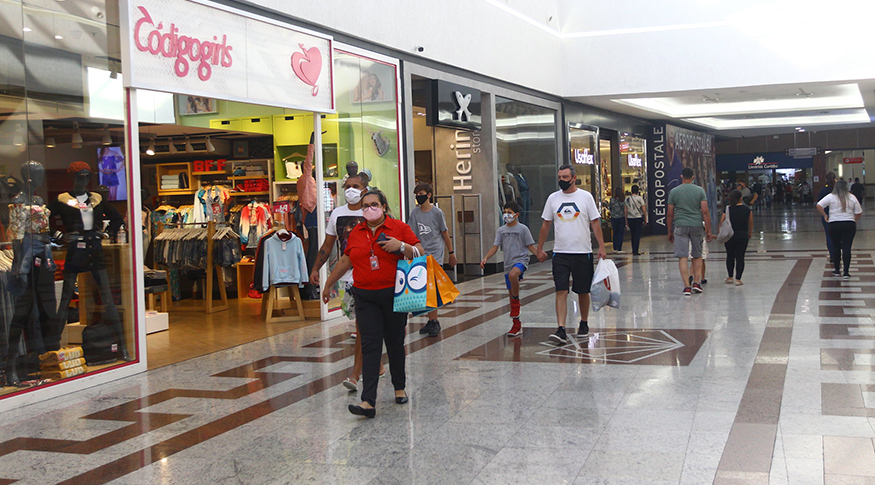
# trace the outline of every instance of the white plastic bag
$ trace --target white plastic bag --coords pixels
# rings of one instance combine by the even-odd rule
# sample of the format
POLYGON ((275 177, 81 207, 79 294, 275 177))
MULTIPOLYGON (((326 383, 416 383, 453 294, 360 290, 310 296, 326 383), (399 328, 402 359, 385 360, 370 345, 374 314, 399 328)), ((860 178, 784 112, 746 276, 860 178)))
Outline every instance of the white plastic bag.
POLYGON ((591 287, 590 297, 593 311, 596 312, 606 305, 614 308, 619 308, 621 295, 618 270, 613 261, 609 259, 601 259, 596 267, 591 287))

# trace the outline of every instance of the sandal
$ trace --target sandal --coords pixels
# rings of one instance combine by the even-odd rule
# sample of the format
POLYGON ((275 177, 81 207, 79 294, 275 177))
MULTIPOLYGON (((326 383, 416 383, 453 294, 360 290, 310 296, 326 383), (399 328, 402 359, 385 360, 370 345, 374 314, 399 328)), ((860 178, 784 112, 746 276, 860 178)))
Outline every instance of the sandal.
POLYGON ((351 392, 353 392, 357 390, 357 382, 355 379, 351 378, 346 378, 342 383, 342 384, 345 388, 351 392))

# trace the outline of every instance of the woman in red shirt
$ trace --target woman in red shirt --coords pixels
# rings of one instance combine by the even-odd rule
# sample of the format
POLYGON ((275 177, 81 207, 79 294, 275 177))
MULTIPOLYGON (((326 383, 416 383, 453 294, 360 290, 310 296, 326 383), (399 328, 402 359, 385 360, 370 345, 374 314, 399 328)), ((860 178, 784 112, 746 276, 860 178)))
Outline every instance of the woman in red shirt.
POLYGON ((407 403, 404 341, 406 334, 407 314, 393 312, 394 291, 397 260, 414 256, 414 247, 423 255, 424 250, 408 225, 388 215, 388 204, 385 195, 376 189, 365 194, 362 200, 362 206, 364 221, 355 226, 349 234, 344 256, 338 261, 323 287, 322 298, 327 304, 329 297, 330 289, 351 266, 353 273, 353 293, 362 347, 363 377, 362 404, 358 405, 349 405, 348 409, 353 414, 371 418, 375 416, 375 406, 382 348, 385 340, 391 378, 395 391, 395 403, 402 404, 407 403))

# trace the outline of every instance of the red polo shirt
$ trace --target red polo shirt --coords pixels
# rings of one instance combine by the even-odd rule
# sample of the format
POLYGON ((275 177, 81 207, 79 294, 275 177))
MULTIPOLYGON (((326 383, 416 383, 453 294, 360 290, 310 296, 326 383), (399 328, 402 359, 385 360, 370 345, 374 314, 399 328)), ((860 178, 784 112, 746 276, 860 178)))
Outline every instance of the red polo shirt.
POLYGON ((382 234, 399 240, 409 245, 414 245, 420 242, 408 225, 402 221, 387 216, 382 226, 373 234, 368 227, 366 221, 361 222, 353 228, 348 237, 345 253, 352 261, 354 287, 362 289, 373 290, 389 288, 394 288, 397 262, 404 255, 384 251, 381 245, 377 244, 377 238, 382 234), (370 258, 372 249, 379 262, 379 270, 371 270, 370 258))

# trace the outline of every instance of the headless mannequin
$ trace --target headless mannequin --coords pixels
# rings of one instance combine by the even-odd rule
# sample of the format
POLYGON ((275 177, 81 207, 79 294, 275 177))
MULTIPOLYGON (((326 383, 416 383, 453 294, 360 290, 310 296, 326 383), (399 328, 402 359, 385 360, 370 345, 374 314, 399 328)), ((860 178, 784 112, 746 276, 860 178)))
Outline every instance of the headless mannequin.
POLYGON ((73 190, 59 195, 55 211, 61 213, 65 226, 67 247, 62 294, 57 319, 56 332, 51 341, 60 341, 61 333, 66 324, 68 309, 75 291, 78 274, 89 271, 93 277, 104 308, 102 321, 112 326, 118 340, 119 357, 127 362, 131 359, 126 347, 124 329, 112 293, 107 271, 102 262, 102 239, 108 236, 101 231, 104 217, 110 218, 110 231, 116 232, 124 220, 116 210, 106 204, 105 199, 98 194, 87 192, 87 186, 92 176, 91 170, 81 170, 76 173, 73 190))
POLYGON ((42 165, 35 161, 29 161, 22 164, 23 191, 15 197, 10 205, 10 234, 13 240, 14 259, 12 272, 14 281, 13 294, 16 298, 13 317, 10 326, 8 352, 6 356, 6 380, 8 385, 19 385, 20 380, 17 374, 17 359, 19 355, 21 338, 26 325, 33 320, 33 313, 36 309, 45 349, 32 348, 28 350, 58 350, 59 345, 52 336, 58 332, 53 328, 56 320, 56 305, 53 276, 56 267, 51 256, 48 219, 50 214, 41 197, 35 195, 34 191, 44 183, 45 171, 42 165))

